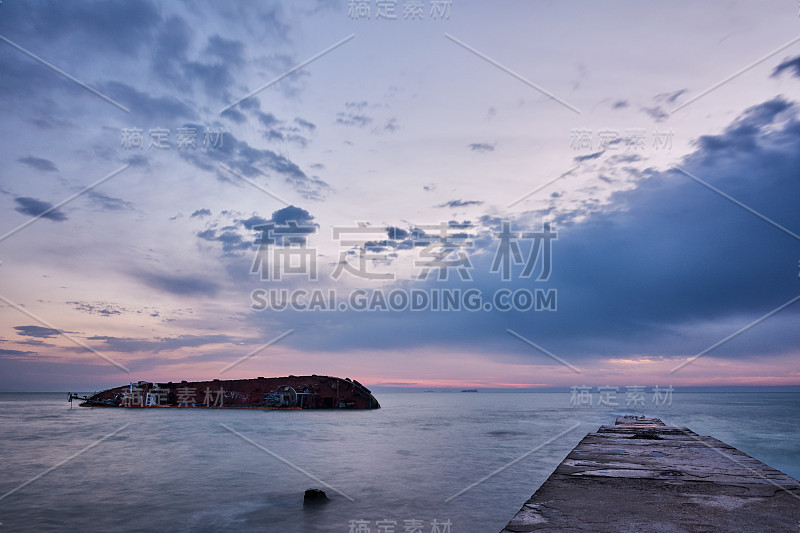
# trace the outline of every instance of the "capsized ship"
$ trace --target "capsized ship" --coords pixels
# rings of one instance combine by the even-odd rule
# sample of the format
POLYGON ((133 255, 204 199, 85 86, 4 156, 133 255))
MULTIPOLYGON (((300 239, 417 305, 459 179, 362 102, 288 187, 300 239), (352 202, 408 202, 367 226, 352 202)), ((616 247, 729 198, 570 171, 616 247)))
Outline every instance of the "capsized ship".
POLYGON ((328 376, 290 376, 284 377, 263 377, 235 380, 188 381, 161 383, 141 381, 103 391, 90 396, 80 396, 69 392, 69 401, 81 400, 80 407, 162 408, 317 409, 377 409, 381 406, 368 389, 357 381, 328 376))

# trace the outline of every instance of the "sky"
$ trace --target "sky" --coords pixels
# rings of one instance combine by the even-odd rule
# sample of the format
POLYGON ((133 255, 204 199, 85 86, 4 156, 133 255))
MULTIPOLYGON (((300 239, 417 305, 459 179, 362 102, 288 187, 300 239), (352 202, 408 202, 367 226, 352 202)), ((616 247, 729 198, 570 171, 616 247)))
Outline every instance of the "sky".
POLYGON ((537 389, 578 386, 800 386, 800 9, 796 2, 484 2, 456 0, 256 2, 29 2, 5 0, 0 5, 0 280, 0 390, 96 390, 140 380, 163 381, 315 374, 351 377, 369 386, 537 389))

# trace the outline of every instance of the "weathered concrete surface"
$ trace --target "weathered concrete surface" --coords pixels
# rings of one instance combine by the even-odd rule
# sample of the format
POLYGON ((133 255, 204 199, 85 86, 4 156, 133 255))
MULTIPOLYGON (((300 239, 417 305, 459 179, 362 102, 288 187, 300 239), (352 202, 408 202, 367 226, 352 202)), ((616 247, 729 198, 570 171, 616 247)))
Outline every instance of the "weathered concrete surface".
POLYGON ((658 419, 625 417, 617 419, 615 426, 602 426, 597 432, 586 435, 504 529, 503 533, 536 531, 657 532, 800 532, 800 483, 787 475, 714 438, 699 436, 686 428, 666 426, 658 419))

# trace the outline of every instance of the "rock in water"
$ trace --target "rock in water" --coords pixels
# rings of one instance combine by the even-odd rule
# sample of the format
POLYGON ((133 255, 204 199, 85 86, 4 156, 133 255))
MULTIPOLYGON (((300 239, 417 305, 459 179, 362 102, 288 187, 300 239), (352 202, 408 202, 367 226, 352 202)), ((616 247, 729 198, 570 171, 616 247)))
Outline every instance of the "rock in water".
POLYGON ((304 504, 317 504, 326 503, 329 501, 326 494, 323 490, 317 489, 307 489, 304 494, 304 504))

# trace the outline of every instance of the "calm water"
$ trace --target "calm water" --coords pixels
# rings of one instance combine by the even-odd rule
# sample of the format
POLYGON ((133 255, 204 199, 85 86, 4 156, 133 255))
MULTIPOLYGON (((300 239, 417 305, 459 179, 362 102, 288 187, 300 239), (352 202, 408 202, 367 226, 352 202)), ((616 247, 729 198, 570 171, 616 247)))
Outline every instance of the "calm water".
MULTIPOLYGON (((621 408, 571 408, 569 393, 377 393, 383 409, 373 411, 270 411, 69 409, 65 394, 0 394, 0 496, 61 462, 65 462, 21 489, 0 499, 0 531, 140 531, 144 530, 183 531, 255 530, 282 532, 350 532, 350 520, 367 520, 371 532, 379 532, 378 520, 396 521, 395 531, 404 532, 404 520, 421 520, 424 533, 431 532, 431 522, 451 520, 450 533, 499 531, 579 440, 602 424, 613 424, 614 417, 631 411, 621 408), (581 425, 449 502, 445 500, 577 423, 581 425), (322 507, 303 508, 303 490, 314 487, 323 488, 332 500, 322 507), (64 460, 127 424, 125 428, 84 453, 64 460), (275 455, 258 448, 221 426, 221 422, 275 455), (278 457, 322 480, 318 482, 282 461, 278 457)), ((682 393, 676 389, 671 405, 649 406, 636 413, 657 416, 669 424, 688 426, 699 434, 712 435, 797 478, 800 478, 800 393, 682 393)))

